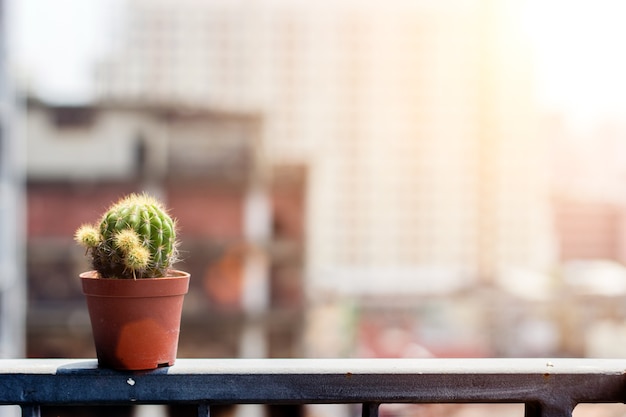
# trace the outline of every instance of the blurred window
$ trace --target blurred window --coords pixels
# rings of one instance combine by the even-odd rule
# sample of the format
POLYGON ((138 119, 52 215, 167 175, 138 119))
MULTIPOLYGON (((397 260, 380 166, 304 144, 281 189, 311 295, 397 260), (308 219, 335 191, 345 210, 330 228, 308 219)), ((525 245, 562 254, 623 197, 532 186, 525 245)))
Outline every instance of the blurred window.
POLYGON ((51 111, 51 115, 54 125, 58 128, 86 128, 91 126, 95 121, 96 111, 92 107, 74 106, 60 106, 52 109, 51 111))

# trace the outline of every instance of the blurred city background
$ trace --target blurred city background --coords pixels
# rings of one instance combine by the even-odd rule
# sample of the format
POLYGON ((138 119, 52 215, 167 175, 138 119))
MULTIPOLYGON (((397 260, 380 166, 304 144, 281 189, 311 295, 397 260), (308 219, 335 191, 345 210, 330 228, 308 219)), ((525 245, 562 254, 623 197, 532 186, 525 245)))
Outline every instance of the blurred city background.
POLYGON ((176 266, 193 274, 186 302, 178 357, 625 357, 626 345, 626 58, 620 50, 626 38, 626 6, 618 0, 386 0, 253 0, 3 0, 2 6, 0 77, 0 357, 95 357, 90 327, 77 276, 90 265, 71 237, 78 225, 95 220, 109 203, 129 192, 148 191, 163 199, 179 222, 183 260, 176 266))

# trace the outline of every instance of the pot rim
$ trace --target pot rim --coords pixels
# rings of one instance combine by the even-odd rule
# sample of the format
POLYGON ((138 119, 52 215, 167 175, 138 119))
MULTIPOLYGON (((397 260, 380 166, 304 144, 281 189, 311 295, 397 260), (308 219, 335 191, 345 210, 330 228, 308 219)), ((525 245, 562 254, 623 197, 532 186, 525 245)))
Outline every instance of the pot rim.
POLYGON ((90 279, 104 280, 119 281, 146 281, 179 278, 189 277, 190 273, 182 270, 172 269, 167 270, 167 275, 163 277, 153 277, 133 279, 127 278, 119 278, 113 277, 107 278, 103 278, 99 276, 99 272, 97 270, 93 270, 85 271, 79 274, 79 278, 90 279))
POLYGON ((130 298, 145 297, 162 297, 183 295, 188 292, 190 274, 185 271, 170 269, 167 277, 152 278, 130 279, 102 278, 98 276, 97 271, 93 270, 84 272, 79 275, 81 280, 83 292, 86 296, 105 297, 126 297, 130 298))

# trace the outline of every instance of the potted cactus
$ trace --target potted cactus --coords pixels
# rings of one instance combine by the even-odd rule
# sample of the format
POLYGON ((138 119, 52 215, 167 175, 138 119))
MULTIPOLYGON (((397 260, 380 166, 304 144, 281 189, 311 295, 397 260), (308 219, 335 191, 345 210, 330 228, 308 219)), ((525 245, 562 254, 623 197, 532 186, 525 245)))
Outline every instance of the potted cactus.
POLYGON ((87 254, 91 258, 93 270, 80 274, 83 291, 86 297, 99 365, 115 369, 142 370, 172 365, 176 358, 183 299, 188 289, 190 275, 186 272, 172 269, 177 254, 176 223, 168 214, 160 202, 147 194, 131 194, 114 203, 105 213, 98 224, 81 226, 75 233, 75 240, 86 248, 87 254))

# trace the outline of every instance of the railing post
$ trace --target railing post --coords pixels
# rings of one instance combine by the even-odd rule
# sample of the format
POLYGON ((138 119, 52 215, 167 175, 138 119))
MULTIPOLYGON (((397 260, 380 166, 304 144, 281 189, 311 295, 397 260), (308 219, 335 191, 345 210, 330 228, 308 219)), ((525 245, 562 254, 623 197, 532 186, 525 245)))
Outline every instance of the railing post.
POLYGON ((524 417, 541 417, 541 406, 537 403, 525 403, 525 410, 524 417))
POLYGON ((22 405, 21 408, 21 416, 24 417, 40 417, 41 415, 40 410, 40 406, 36 405, 22 405))
POLYGON ((210 417, 210 406, 206 403, 202 403, 198 404, 197 412, 197 416, 200 417, 210 417))
POLYGON ((524 417, 571 417, 573 412, 573 407, 569 404, 555 404, 533 403, 525 403, 525 412, 524 417))
POLYGON ((377 403, 363 403, 362 408, 362 417, 378 417, 379 404, 377 403))

